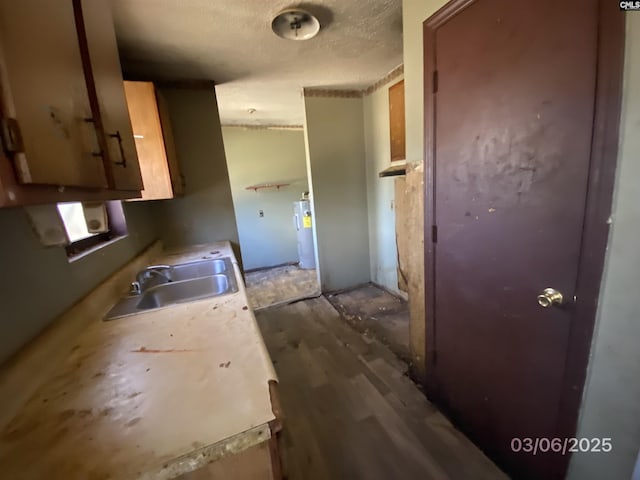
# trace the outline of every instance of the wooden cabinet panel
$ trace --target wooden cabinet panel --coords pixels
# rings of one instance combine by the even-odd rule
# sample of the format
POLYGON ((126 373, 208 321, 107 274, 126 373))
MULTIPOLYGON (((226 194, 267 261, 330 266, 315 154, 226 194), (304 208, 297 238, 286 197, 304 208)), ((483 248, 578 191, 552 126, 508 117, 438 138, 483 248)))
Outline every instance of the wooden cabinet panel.
POLYGON ((391 161, 403 160, 406 158, 405 147, 405 108, 404 79, 389 88, 389 108, 391 161))
POLYGON ((169 170, 174 196, 178 196, 183 195, 185 185, 183 176, 180 170, 176 150, 170 119, 167 101, 160 91, 156 90, 156 96, 164 140, 165 148, 167 156, 169 170))
POLYGON ((145 200, 173 198, 180 190, 174 190, 174 183, 181 184, 175 152, 172 144, 167 141, 173 142, 168 119, 162 121, 155 86, 150 82, 140 82, 124 81, 126 96, 144 185, 142 192, 142 199, 145 200), (172 175, 176 180, 172 183, 172 175), (173 167, 170 169, 170 159, 173 167))
POLYGON ((18 181, 24 184, 39 184, 88 187, 107 187, 107 182, 95 128, 90 107, 78 42, 72 2, 29 0, 12 1, 2 0, 0 4, 0 77, 2 85, 3 115, 16 119, 19 127, 22 147, 14 157, 15 168, 18 181))
POLYGON ((269 442, 264 442, 254 446, 250 447, 245 450, 235 454, 230 454, 197 470, 179 476, 176 480, 215 480, 219 479, 250 480, 280 480, 281 477, 274 475, 274 469, 272 465, 272 460, 269 448, 269 442))
POLYGON ((81 34, 81 47, 88 58, 85 58, 85 70, 87 75, 89 94, 96 117, 100 118, 104 136, 105 165, 111 188, 119 190, 141 190, 143 186, 125 94, 110 4, 107 0, 74 0, 79 18, 80 28, 84 34, 84 42, 81 34))

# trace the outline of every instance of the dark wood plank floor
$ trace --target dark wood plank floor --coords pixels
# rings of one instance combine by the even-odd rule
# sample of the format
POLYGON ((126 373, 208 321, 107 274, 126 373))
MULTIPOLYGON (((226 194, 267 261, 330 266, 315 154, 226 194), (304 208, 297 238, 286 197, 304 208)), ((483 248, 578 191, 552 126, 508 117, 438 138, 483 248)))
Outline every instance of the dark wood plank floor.
POLYGON ((508 478, 467 439, 448 422, 405 375, 407 366, 386 347, 374 339, 365 337, 346 324, 324 296, 289 305, 260 311, 256 315, 279 377, 280 398, 285 417, 282 443, 284 470, 289 480, 338 479, 358 480, 425 479, 501 479, 508 478))

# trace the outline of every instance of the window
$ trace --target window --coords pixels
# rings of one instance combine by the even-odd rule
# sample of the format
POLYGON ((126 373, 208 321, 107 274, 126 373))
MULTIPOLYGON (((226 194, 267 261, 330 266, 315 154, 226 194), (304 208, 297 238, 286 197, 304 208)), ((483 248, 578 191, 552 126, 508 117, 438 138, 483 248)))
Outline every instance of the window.
POLYGON ((58 203, 57 208, 65 230, 68 241, 66 247, 67 255, 71 257, 96 247, 104 243, 127 234, 126 222, 121 201, 111 201, 109 202, 85 203, 78 202, 58 203))
POLYGON ((98 234, 98 232, 94 233, 89 232, 85 218, 82 203, 78 202, 74 202, 70 203, 58 203, 57 208, 63 221, 68 238, 71 243, 91 237, 98 234))

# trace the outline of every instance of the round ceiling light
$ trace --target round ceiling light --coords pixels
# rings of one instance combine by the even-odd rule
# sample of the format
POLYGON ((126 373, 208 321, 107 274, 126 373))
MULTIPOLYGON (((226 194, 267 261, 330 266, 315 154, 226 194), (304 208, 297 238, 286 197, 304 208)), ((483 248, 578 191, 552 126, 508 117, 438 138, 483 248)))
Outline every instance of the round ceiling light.
POLYGON ((311 14, 301 9, 288 9, 279 13, 272 21, 272 29, 275 34, 283 38, 293 40, 307 40, 312 38, 317 35, 320 29, 320 24, 317 18, 311 14))

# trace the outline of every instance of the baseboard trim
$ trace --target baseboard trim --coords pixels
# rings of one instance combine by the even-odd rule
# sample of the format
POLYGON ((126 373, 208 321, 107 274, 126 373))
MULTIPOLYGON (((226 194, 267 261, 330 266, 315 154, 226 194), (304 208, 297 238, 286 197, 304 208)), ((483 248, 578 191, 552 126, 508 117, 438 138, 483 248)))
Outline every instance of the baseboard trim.
POLYGON ((261 267, 250 269, 244 270, 243 272, 244 274, 257 272, 262 271, 264 271, 276 268, 288 266, 295 266, 299 265, 299 262, 288 262, 284 263, 271 266, 261 267))

